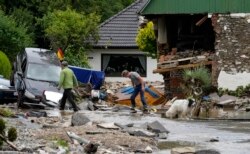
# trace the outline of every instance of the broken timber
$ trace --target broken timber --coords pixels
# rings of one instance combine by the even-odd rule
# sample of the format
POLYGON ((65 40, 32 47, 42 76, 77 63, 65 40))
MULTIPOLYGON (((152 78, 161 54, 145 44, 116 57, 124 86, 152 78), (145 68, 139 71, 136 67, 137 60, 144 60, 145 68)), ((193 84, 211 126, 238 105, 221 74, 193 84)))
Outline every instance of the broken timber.
POLYGON ((212 65, 213 63, 213 61, 204 61, 202 62, 197 63, 193 64, 181 65, 175 67, 169 68, 160 68, 153 70, 153 73, 158 73, 162 74, 163 73, 172 71, 182 69, 197 67, 205 65, 212 65))
POLYGON ((192 63, 194 61, 195 57, 187 57, 189 58, 184 58, 176 60, 172 60, 164 61, 160 63, 157 64, 157 68, 161 68, 162 69, 167 68, 171 68, 176 67, 180 65, 184 65, 192 63))

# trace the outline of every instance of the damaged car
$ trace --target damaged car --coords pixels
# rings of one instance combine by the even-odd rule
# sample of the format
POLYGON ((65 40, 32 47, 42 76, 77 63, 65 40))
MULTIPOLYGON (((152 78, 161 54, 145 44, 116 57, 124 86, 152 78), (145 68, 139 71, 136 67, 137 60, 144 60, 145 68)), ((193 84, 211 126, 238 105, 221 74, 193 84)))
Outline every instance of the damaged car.
POLYGON ((57 57, 55 52, 46 49, 36 48, 25 48, 25 50, 17 55, 16 60, 13 65, 12 79, 9 81, 13 81, 12 85, 14 85, 18 95, 17 100, 17 107, 21 107, 25 104, 40 105, 44 105, 57 106, 62 95, 57 89, 58 83, 59 81, 61 68, 59 59, 57 57), (49 96, 49 98, 59 97, 56 102, 53 100, 49 100, 45 95, 49 93, 51 96, 51 93, 54 94, 54 97, 49 96))
POLYGON ((10 81, 7 79, 3 78, 2 74, 1 76, 0 74, 0 103, 12 103, 16 101, 17 99, 16 95, 16 91, 14 87, 12 86, 10 86, 10 81))

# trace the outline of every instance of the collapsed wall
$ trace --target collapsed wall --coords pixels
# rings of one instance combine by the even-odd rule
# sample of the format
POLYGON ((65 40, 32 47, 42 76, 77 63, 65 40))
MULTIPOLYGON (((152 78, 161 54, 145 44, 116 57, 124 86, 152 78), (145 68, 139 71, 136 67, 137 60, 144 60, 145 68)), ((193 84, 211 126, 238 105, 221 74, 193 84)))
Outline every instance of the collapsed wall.
POLYGON ((228 73, 246 72, 250 72, 250 19, 250 15, 242 14, 238 14, 234 15, 219 15, 218 19, 217 20, 217 28, 214 29, 217 34, 216 37, 215 45, 215 49, 217 57, 218 70, 222 70, 227 72, 228 73), (219 30, 218 27, 219 27, 221 28, 219 30))

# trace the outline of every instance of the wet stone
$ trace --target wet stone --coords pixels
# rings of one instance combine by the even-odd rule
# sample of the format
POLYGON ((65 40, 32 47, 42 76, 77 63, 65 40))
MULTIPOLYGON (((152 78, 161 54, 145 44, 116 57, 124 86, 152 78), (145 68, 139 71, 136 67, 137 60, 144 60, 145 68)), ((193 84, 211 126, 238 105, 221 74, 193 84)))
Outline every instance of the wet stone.
POLYGON ((167 133, 159 133, 158 136, 159 139, 167 139, 167 135, 168 137, 167 133))
POLYGON ((194 154, 195 153, 195 149, 192 147, 183 147, 179 148, 174 148, 171 150, 171 154, 194 154))
POLYGON ((200 151, 196 151, 195 154, 219 154, 221 153, 215 150, 198 150, 200 151))
POLYGON ((142 130, 128 130, 127 132, 131 135, 136 136, 151 137, 155 137, 156 135, 155 134, 148 131, 142 130))
POLYGON ((156 121, 153 122, 148 124, 148 129, 151 130, 156 133, 169 133, 169 132, 160 122, 156 121))
POLYGON ((130 123, 125 126, 129 127, 133 127, 134 125, 134 123, 130 123))
POLYGON ((89 122, 90 122, 90 119, 82 113, 76 112, 78 113, 75 113, 73 114, 71 122, 73 126, 79 126, 84 125, 89 122))
POLYGON ((123 125, 119 123, 115 123, 113 124, 121 128, 122 129, 126 129, 128 127, 125 125, 123 125))

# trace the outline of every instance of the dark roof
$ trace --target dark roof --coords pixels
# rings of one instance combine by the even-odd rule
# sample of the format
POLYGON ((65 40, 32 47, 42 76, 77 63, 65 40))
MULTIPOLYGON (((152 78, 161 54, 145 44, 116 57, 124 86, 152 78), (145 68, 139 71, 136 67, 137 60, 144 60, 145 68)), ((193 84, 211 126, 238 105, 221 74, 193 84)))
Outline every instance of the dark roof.
POLYGON ((248 0, 150 0, 148 4, 141 10, 140 9, 140 14, 145 15, 152 15, 171 14, 190 14, 211 13, 249 13, 250 11, 250 1, 248 0))
POLYGON ((52 51, 47 49, 37 48, 25 48, 25 52, 27 56, 27 61, 33 63, 50 64, 52 64, 60 66, 60 62, 56 55, 56 53, 52 51))
POLYGON ((98 42, 94 45, 94 47, 98 47, 103 48, 101 47, 116 48, 137 48, 136 41, 135 43, 136 36, 138 32, 139 23, 138 12, 147 2, 149 0, 137 0, 129 6, 110 18, 102 23, 99 27, 99 34, 100 38, 98 42))

